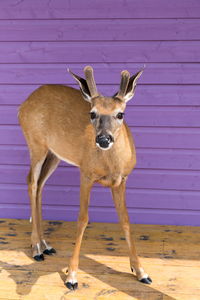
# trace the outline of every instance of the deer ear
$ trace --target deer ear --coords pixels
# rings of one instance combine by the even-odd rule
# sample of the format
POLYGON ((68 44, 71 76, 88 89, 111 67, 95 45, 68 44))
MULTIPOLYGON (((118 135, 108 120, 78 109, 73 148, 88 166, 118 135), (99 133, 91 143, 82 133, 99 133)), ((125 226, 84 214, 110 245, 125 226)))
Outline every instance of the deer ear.
POLYGON ((73 73, 69 68, 68 71, 72 76, 78 83, 80 87, 81 92, 84 99, 85 100, 91 103, 91 95, 89 90, 88 85, 86 80, 73 73))
POLYGON ((135 89, 137 82, 137 81, 142 74, 144 70, 143 68, 142 70, 138 72, 134 75, 130 77, 129 82, 127 87, 126 92, 123 98, 124 98, 124 101, 127 102, 134 96, 135 89))

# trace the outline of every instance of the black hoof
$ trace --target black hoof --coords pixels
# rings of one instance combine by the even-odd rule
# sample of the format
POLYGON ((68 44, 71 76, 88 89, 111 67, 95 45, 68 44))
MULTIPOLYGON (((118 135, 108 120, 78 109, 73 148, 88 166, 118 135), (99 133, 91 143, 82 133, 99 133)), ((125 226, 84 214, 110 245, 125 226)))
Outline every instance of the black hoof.
POLYGON ((76 290, 78 287, 78 283, 77 282, 73 284, 69 282, 66 282, 65 284, 68 289, 72 290, 76 290))
POLYGON ((51 255, 56 253, 56 250, 53 248, 49 249, 46 249, 42 252, 47 255, 51 255))
POLYGON ((145 278, 144 278, 139 281, 146 284, 151 284, 152 283, 152 279, 149 277, 145 278))
POLYGON ((39 261, 44 261, 44 255, 42 254, 38 255, 35 255, 34 258, 33 256, 34 260, 39 261))

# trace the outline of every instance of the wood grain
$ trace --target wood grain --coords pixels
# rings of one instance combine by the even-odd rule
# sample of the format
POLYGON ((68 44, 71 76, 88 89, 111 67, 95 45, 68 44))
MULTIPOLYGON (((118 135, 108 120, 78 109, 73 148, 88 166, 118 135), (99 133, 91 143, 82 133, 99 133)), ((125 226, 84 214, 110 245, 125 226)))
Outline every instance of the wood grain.
POLYGON ((176 299, 183 300, 189 299, 196 300, 200 299, 200 294, 198 281, 199 275, 199 250, 197 244, 200 238, 199 227, 142 225, 132 225, 138 253, 145 269, 153 279, 152 286, 144 285, 138 282, 130 272, 126 245, 119 225, 107 223, 98 224, 94 223, 89 224, 83 239, 78 276, 80 286, 76 292, 69 292, 64 285, 67 265, 72 251, 76 228, 76 224, 72 222, 60 222, 44 221, 46 239, 57 249, 57 255, 50 257, 46 257, 45 261, 41 263, 34 262, 30 256, 29 240, 31 229, 31 225, 28 221, 12 219, 8 220, 1 219, 0 260, 0 299, 70 299, 111 299, 172 300, 176 299), (113 251, 107 251, 108 247, 112 247, 113 251))
MULTIPOLYGON (((137 106, 179 106, 195 106, 199 107, 200 103, 199 104, 200 85, 191 85, 187 84, 173 85, 150 84, 146 85, 142 84, 138 84, 134 98, 128 103, 128 107, 132 105, 137 106)), ((17 78, 16 76, 12 79, 6 79, 7 85, 0 83, 0 105, 19 105, 39 86, 36 84, 27 84, 28 80, 23 80, 24 83, 18 84, 16 83, 17 78), (13 81, 15 82, 15 84, 9 83, 13 81)), ((98 84, 99 90, 106 96, 114 95, 114 94, 118 89, 120 85, 113 83, 112 85, 108 84, 98 84)), ((77 88, 77 84, 70 84, 70 86, 77 88)), ((41 84, 45 82, 43 77, 41 80, 41 84)), ((111 71, 110 76, 114 76, 114 70, 113 73, 111 71)), ((22 74, 25 73, 25 69, 22 69, 22 74)), ((186 78, 188 79, 184 82, 188 82, 190 78, 186 78)), ((198 77, 192 76, 196 80, 198 77)), ((68 80, 62 84, 67 84, 68 80)), ((30 80, 34 81, 33 76, 30 80)), ((34 68, 31 73, 34 74, 34 68)), ((5 75, 6 70, 4 68, 4 73, 5 75)), ((64 79, 60 79, 60 83, 64 79)), ((188 74, 189 70, 185 73, 188 74)), ((174 72, 172 72, 173 77, 174 72)), ((0 79, 2 80, 2 76, 0 79)), ((192 82, 194 83, 194 79, 192 82)))
POLYGON ((146 18, 199 18, 199 13, 200 5, 198 0, 192 0, 188 2, 187 0, 176 0, 178 1, 169 0, 166 2, 155 0, 151 1, 151 5, 149 5, 149 0, 136 1, 128 0, 124 2, 123 0, 116 1, 112 0, 107 2, 103 5, 97 0, 93 0, 91 5, 91 0, 81 1, 74 1, 70 2, 63 0, 53 0, 50 2, 47 0, 23 1, 9 0, 5 0, 1 2, 0 19, 35 19, 33 20, 42 19, 86 19, 90 18, 94 19, 103 18, 146 18))
POLYGON ((118 20, 112 19, 106 19, 102 20, 94 19, 87 19, 71 20, 40 20, 36 21, 32 20, 0 20, 0 41, 30 41, 30 34, 31 36, 31 41, 81 41, 100 41, 133 40, 180 40, 199 40, 199 33, 198 29, 200 25, 200 19, 122 19, 118 20))
POLYGON ((100 63, 105 63, 109 62, 113 63, 118 62, 131 63, 135 62, 141 64, 154 62, 159 63, 163 62, 174 63, 196 63, 200 62, 200 54, 199 49, 200 45, 200 41, 132 41, 114 41, 100 42, 102 41, 88 42, 31 42, 0 42, 1 51, 0 54, 0 63, 74 63, 72 62, 81 63, 93 62, 100 63))
MULTIPOLYGON (((79 88, 75 81, 67 71, 67 67, 69 67, 78 75, 83 76, 83 68, 89 62, 86 60, 82 63, 77 63, 69 62, 67 58, 65 63, 28 63, 6 64, 4 63, 0 64, 0 72, 5 75, 0 77, 0 85, 21 85, 33 85, 32 89, 41 84, 59 84, 72 85, 77 88, 79 88)), ((138 83, 138 87, 142 86, 139 92, 137 91, 134 100, 139 93, 144 102, 148 100, 150 95, 147 93, 140 94, 143 88, 152 88, 143 86, 144 85, 157 85, 157 100, 160 98, 165 97, 162 89, 167 87, 161 87, 160 92, 159 89, 160 85, 168 85, 169 91, 175 84, 175 88, 179 90, 180 93, 182 86, 185 85, 184 91, 190 88, 192 102, 192 96, 198 87, 196 85, 200 84, 199 74, 200 72, 200 65, 196 63, 189 63, 185 64, 176 62, 174 63, 152 63, 149 61, 146 65, 145 69, 138 83), (194 85, 194 90, 192 91, 189 85, 194 85)), ((121 62, 110 63, 108 60, 106 63, 100 62, 98 63, 90 62, 94 69, 95 79, 98 85, 110 85, 108 95, 112 96, 119 88, 120 76, 121 70, 126 69, 132 74, 134 74, 144 66, 144 60, 138 63, 131 63, 121 62)), ((167 101, 168 102, 174 100, 175 94, 174 92, 167 101)), ((184 100, 188 95, 182 92, 180 98, 184 100)), ((179 102, 180 106, 185 104, 181 102, 179 102)), ((17 100, 22 102, 24 98, 17 100)), ((28 93, 24 96, 27 97, 28 93)), ((189 103, 190 98, 188 100, 189 103)))

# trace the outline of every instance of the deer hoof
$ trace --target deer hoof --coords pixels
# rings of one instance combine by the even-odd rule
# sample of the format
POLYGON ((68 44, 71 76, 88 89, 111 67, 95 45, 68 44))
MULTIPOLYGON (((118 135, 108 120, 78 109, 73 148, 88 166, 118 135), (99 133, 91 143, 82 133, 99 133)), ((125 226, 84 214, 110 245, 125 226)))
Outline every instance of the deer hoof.
POLYGON ((34 256, 33 255, 34 260, 39 261, 44 261, 44 255, 43 254, 39 254, 34 256))
POLYGON ((151 284, 152 283, 152 279, 149 277, 145 278, 143 278, 139 281, 146 284, 151 284))
POLYGON ((56 250, 53 248, 49 249, 46 249, 42 252, 47 255, 51 255, 56 253, 56 250))
POLYGON ((78 287, 78 282, 75 283, 67 282, 65 284, 68 289, 72 290, 76 290, 78 287))

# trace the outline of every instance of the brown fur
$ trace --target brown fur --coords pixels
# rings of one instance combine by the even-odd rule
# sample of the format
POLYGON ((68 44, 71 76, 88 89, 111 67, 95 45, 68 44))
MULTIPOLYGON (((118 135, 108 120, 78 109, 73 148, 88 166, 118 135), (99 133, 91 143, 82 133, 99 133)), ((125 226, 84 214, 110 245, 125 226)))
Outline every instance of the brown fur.
MULTIPOLYGON (((112 177, 116 178, 116 174, 120 174, 122 177, 126 177, 132 170, 136 162, 135 150, 133 143, 132 136, 128 127, 124 122, 121 127, 116 140, 112 148, 105 152, 95 146, 95 140, 96 136, 95 131, 90 121, 89 113, 91 109, 91 105, 82 99, 81 93, 77 90, 69 87, 58 85, 47 85, 41 87, 31 94, 29 98, 21 105, 19 113, 19 121, 30 149, 39 147, 38 142, 44 146, 47 150, 51 149, 54 153, 75 163, 84 173, 88 177, 93 181, 98 181, 102 182, 102 178, 108 178, 107 186, 112 186, 112 177), (73 129, 70 130, 71 124, 73 124, 73 129)), ((93 106, 97 107, 100 112, 110 114, 116 109, 122 106, 124 111, 124 103, 117 102, 110 98, 102 98, 96 99, 93 106)))
POLYGON ((116 208, 118 212, 120 221, 124 230, 128 245, 131 267, 135 269, 138 279, 145 277, 146 275, 141 267, 130 232, 130 225, 125 203, 125 187, 127 177, 135 166, 136 160, 135 150, 132 136, 128 127, 125 122, 116 122, 116 111, 124 112, 126 104, 122 99, 107 98, 100 95, 91 100, 91 104, 83 100, 80 91, 70 87, 58 85, 46 85, 39 88, 31 94, 27 100, 21 106, 19 112, 19 120, 30 151, 31 166, 28 178, 29 194, 31 202, 33 225, 31 238, 33 249, 33 255, 38 254, 34 247, 41 244, 43 239, 41 204, 41 199, 42 189, 45 183, 48 178, 56 168, 61 159, 68 161, 80 168, 81 175, 80 198, 80 211, 78 223, 76 243, 73 255, 70 261, 68 278, 67 280, 73 285, 76 280, 76 273, 78 266, 80 247, 83 233, 88 221, 88 208, 91 188, 94 182, 98 182, 111 188, 116 208), (104 130, 110 130, 114 138, 114 144, 109 150, 105 151, 97 147, 95 141, 99 126, 98 121, 91 123, 90 118, 90 111, 95 108, 107 121, 109 127, 104 130))

